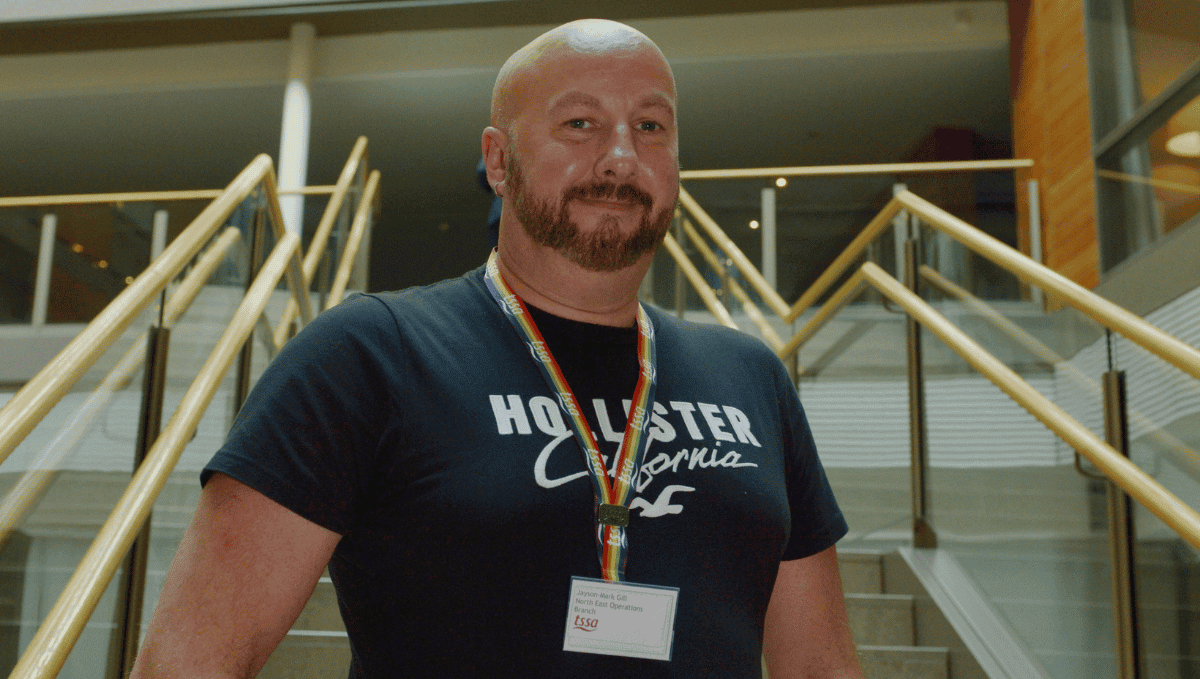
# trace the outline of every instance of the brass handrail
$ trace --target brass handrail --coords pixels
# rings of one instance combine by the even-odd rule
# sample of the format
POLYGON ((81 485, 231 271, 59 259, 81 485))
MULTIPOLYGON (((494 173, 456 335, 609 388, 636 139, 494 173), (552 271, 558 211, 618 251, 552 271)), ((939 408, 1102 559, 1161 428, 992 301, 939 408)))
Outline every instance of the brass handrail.
POLYGON ((281 237, 202 368, 184 396, 175 414, 163 430, 56 602, 10 675, 15 678, 49 678, 57 675, 91 614, 148 516, 152 507, 233 361, 252 332, 274 289, 299 254, 299 236, 289 232, 281 237))
MULTIPOLYGON (((147 333, 143 332, 70 419, 61 432, 43 448, 33 466, 25 472, 0 503, 0 549, 7 542, 12 533, 28 513, 41 499, 57 474, 57 466, 61 460, 78 442, 92 420, 112 395, 126 386, 145 359, 147 333)), ((204 283, 208 280, 229 251, 241 239, 240 231, 235 227, 228 227, 205 252, 166 302, 163 311, 163 324, 169 325, 177 321, 196 299, 204 283)))
POLYGON ((680 180, 699 180, 806 176, 810 177, 829 176, 925 173, 934 172, 979 171, 1020 169, 1034 166, 1033 159, 1003 159, 999 160, 922 162, 828 166, 805 166, 713 170, 689 170, 680 172, 680 180))
POLYGON ((894 200, 935 228, 1028 283, 1039 287, 1048 293, 1064 301, 1102 325, 1124 336, 1194 378, 1200 380, 1200 351, 1155 327, 1134 314, 1114 304, 1043 265, 1035 262, 1019 251, 988 235, 910 192, 904 190, 894 200))
POLYGON ((1085 456, 1111 480, 1149 509, 1193 546, 1200 549, 1200 514, 1167 490, 1159 483, 1022 379, 1013 371, 980 346, 901 283, 873 263, 867 262, 859 269, 866 281, 902 308, 964 359, 968 364, 991 381, 1049 429, 1085 456))
POLYGON ((326 311, 341 302, 345 290, 374 206, 381 172, 376 170, 371 173, 361 196, 345 247, 332 285, 326 301, 326 311))
MULTIPOLYGON (((1081 386, 1091 390, 1098 397, 1102 391, 1102 385, 1089 377, 1051 348, 1003 315, 991 305, 946 278, 925 264, 918 268, 919 275, 940 290, 957 299, 973 312, 981 316, 1028 351, 1050 365, 1063 366, 1063 372, 1081 386)), ((1200 454, 1181 440, 1160 427, 1141 412, 1131 409, 1126 412, 1130 424, 1147 430, 1145 436, 1154 440, 1167 452, 1173 463, 1196 480, 1200 480, 1200 454)))
MULTIPOLYGON (((332 194, 310 243, 302 268, 306 287, 310 285, 323 255, 334 223, 352 183, 358 173, 359 166, 366 158, 367 138, 359 136, 333 188, 332 194)), ((273 337, 276 348, 282 347, 286 340, 292 323, 298 310, 294 300, 289 300, 273 337)))
POLYGON ((674 258, 693 287, 697 292, 708 309, 721 324, 733 329, 739 329, 726 308, 716 296, 713 290, 704 280, 702 275, 691 262, 673 236, 669 233, 665 235, 663 244, 674 258))
POLYGON ((1114 171, 1098 169, 1095 173, 1100 177, 1113 180, 1124 181, 1195 195, 1200 195, 1200 186, 1173 181, 1150 178, 1114 171))
MULTIPOLYGON (((228 189, 201 189, 193 190, 158 191, 146 192, 128 192, 11 197, 0 197, 0 208, 23 207, 45 207, 61 205, 97 204, 109 203, 196 200, 212 200, 222 195, 228 189)), ((287 190, 279 190, 278 195, 320 195, 333 193, 336 186, 325 186, 317 185, 287 190)))
POLYGON ((680 187, 679 202, 718 245, 733 261, 735 265, 772 311, 782 318, 786 318, 790 310, 788 305, 769 284, 749 259, 715 221, 684 188, 680 187))
POLYGON ((274 176, 270 158, 264 154, 258 157, 234 179, 222 195, 212 201, 149 267, 138 276, 107 306, 53 359, 26 384, 0 411, 0 462, 7 458, 36 425, 143 311, 160 292, 213 236, 228 215, 263 182, 273 186, 274 176))
MULTIPOLYGON (((782 340, 743 288, 736 281, 729 279, 725 284, 727 288, 742 304, 743 310, 751 321, 758 329, 763 339, 773 351, 777 351, 783 344, 782 340)), ((720 261, 689 220, 682 219, 682 228, 693 244, 712 269, 719 274, 727 268, 720 261)))

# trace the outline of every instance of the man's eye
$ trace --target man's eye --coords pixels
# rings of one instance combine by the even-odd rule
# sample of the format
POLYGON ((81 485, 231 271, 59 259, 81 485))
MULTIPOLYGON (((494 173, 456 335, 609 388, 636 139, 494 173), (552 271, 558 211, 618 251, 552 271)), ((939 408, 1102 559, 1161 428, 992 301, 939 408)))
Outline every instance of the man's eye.
POLYGON ((646 122, 639 123, 638 127, 643 131, 650 132, 663 130, 663 126, 656 122, 652 121, 644 121, 646 122))
POLYGON ((588 126, 588 122, 583 119, 575 119, 567 122, 567 126, 572 129, 583 129, 588 126))

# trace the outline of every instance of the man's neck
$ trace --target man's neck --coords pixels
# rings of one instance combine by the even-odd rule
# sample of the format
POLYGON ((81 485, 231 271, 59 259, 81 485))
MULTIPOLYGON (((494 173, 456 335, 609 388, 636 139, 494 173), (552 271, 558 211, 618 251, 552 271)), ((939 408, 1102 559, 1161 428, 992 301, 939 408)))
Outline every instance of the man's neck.
POLYGON ((638 303, 637 294, 653 255, 648 255, 628 268, 613 272, 598 272, 584 269, 552 249, 527 242, 517 246, 501 237, 497 264, 506 283, 524 302, 562 318, 615 327, 630 327, 635 323, 638 303))

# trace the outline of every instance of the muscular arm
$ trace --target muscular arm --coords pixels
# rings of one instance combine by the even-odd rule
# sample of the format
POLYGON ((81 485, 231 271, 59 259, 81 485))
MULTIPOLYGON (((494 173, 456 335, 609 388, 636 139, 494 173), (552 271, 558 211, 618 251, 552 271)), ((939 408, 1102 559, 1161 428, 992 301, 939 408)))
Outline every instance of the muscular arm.
POLYGON ((204 489, 196 511, 168 573, 160 599, 132 674, 132 678, 167 677, 237 678, 254 676, 292 625, 308 599, 341 536, 303 518, 228 476, 215 473, 204 489))
POLYGON ((847 619, 835 548, 831 547, 819 553, 802 559, 782 562, 767 611, 764 634, 764 653, 771 679, 859 679, 863 676, 859 667, 847 619))

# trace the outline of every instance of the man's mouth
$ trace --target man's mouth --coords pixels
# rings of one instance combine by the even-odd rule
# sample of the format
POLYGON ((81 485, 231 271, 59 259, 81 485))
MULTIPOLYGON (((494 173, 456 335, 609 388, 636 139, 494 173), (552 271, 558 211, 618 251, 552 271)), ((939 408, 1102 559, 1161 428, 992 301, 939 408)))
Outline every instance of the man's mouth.
POLYGON ((617 185, 609 184, 592 184, 573 187, 565 196, 567 200, 576 200, 586 205, 607 209, 620 210, 628 210, 639 207, 643 207, 648 210, 653 208, 653 199, 649 194, 630 184, 617 185))

